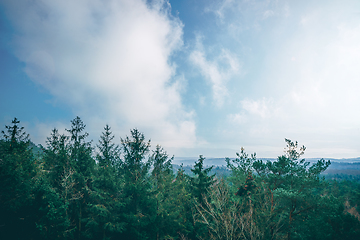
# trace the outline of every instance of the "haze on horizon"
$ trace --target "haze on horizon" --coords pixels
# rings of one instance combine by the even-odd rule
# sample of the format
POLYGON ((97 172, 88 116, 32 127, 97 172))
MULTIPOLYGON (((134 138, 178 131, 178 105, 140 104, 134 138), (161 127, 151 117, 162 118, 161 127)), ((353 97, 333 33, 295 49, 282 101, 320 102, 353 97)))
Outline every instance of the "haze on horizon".
POLYGON ((272 0, 260 1, 212 0, 184 1, 168 0, 81 0, 77 1, 63 0, 44 1, 40 0, 3 0, 0 4, 0 125, 2 130, 16 116, 29 134, 33 142, 44 144, 54 126, 61 131, 70 126, 70 120, 79 115, 87 126, 86 130, 95 144, 105 125, 110 124, 119 144, 120 138, 130 134, 130 129, 137 128, 151 141, 154 148, 158 143, 171 155, 178 157, 234 157, 242 146, 248 154, 256 152, 258 157, 275 158, 283 153, 285 137, 307 147, 304 157, 355 158, 360 156, 360 2, 356 0, 330 1, 300 1, 272 0))

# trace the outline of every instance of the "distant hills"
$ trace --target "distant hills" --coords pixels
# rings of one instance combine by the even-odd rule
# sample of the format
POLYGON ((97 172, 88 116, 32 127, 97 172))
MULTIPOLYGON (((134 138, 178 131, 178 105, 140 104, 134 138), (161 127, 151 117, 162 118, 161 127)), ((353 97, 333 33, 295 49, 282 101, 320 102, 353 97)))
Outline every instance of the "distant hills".
MULTIPOLYGON (((331 164, 328 169, 321 174, 327 179, 340 180, 351 180, 360 181, 360 158, 344 158, 340 159, 328 158, 323 158, 326 160, 330 160, 331 164)), ((225 158, 205 158, 204 165, 208 167, 210 166, 214 166, 213 171, 212 169, 211 174, 215 173, 219 176, 226 176, 230 175, 230 170, 226 166, 225 158)), ((192 175, 191 169, 194 165, 198 158, 192 157, 175 157, 173 162, 174 170, 176 170, 180 167, 179 165, 183 164, 183 168, 187 174, 192 175)), ((322 158, 305 158, 307 162, 314 163, 322 158)), ((266 161, 275 161, 275 158, 257 158, 266 161)))
MULTIPOLYGON (((323 158, 326 160, 330 160, 332 164, 331 163, 330 168, 353 168, 358 166, 359 165, 360 167, 360 157, 356 158, 344 158, 340 159, 330 158, 323 158), (359 163, 358 165, 355 163, 359 163)), ((175 157, 173 163, 178 165, 182 164, 185 166, 190 165, 192 166, 198 159, 198 157, 175 157)), ((204 165, 210 166, 214 165, 215 166, 226 166, 225 157, 223 158, 206 158, 204 162, 204 165)), ((317 161, 322 158, 305 158, 308 162, 312 163, 317 161)), ((257 158, 266 161, 274 161, 277 159, 275 158, 257 158)))

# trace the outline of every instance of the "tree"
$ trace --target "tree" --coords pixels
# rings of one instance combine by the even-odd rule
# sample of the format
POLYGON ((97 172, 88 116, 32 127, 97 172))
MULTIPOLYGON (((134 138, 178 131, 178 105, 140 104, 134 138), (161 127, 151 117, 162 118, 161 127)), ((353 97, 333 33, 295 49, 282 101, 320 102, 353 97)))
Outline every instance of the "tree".
POLYGON ((91 193, 95 162, 92 156, 92 151, 91 142, 87 142, 86 139, 89 134, 86 132, 84 132, 86 126, 80 118, 81 117, 75 117, 71 122, 71 128, 66 130, 70 135, 70 140, 69 149, 70 153, 71 165, 74 166, 74 172, 69 172, 71 178, 74 177, 75 184, 74 187, 74 192, 78 193, 79 199, 75 200, 69 207, 71 214, 72 222, 76 223, 76 235, 78 239, 83 238, 86 234, 87 228, 85 228, 88 217, 89 212, 88 207, 90 200, 89 194, 91 193))
POLYGON ((113 135, 112 134, 111 129, 109 125, 104 126, 104 131, 100 137, 99 143, 97 146, 99 152, 96 157, 97 160, 99 164, 99 166, 104 167, 109 167, 118 168, 120 165, 120 146, 112 142, 115 136, 113 135))
POLYGON ((180 211, 183 207, 184 201, 189 194, 184 193, 181 188, 180 181, 176 182, 173 172, 172 161, 174 157, 170 158, 164 150, 159 145, 158 144, 149 159, 153 166, 151 173, 151 181, 153 186, 152 193, 156 202, 156 218, 155 222, 156 230, 156 239, 169 239, 177 237, 178 233, 182 228, 181 224, 179 223, 180 211))
POLYGON ((169 179, 163 179, 168 177, 172 177, 173 173, 172 164, 174 157, 170 158, 169 158, 167 154, 161 147, 162 146, 156 145, 156 149, 153 153, 150 158, 150 161, 153 166, 153 169, 151 173, 153 181, 155 185, 155 188, 160 189, 164 186, 162 185, 169 179))
POLYGON ((72 223, 69 208, 74 202, 74 201, 79 199, 81 194, 76 190, 73 175, 75 171, 75 167, 72 161, 71 161, 69 137, 63 134, 59 134, 58 130, 55 127, 51 132, 49 137, 47 137, 46 148, 42 148, 44 154, 40 164, 38 166, 39 169, 34 191, 36 206, 38 213, 37 226, 40 231, 41 237, 45 239, 62 239, 68 237, 72 237, 76 227, 72 223))
POLYGON ((280 237, 281 235, 286 236, 287 239, 291 239, 296 230, 294 226, 299 226, 303 221, 302 217, 316 208, 320 196, 315 194, 317 189, 321 186, 322 182, 318 175, 322 172, 330 165, 330 161, 318 160, 315 164, 311 165, 303 159, 298 159, 303 155, 306 148, 303 146, 298 149, 298 143, 285 138, 287 145, 285 150, 285 154, 281 156, 274 162, 268 161, 256 160, 255 155, 250 158, 242 151, 242 158, 232 161, 228 159, 228 166, 239 175, 245 171, 252 173, 257 186, 257 194, 253 194, 253 203, 264 207, 267 211, 254 212, 256 220, 268 231, 263 234, 267 238, 271 238, 280 237), (281 230, 277 227, 282 224, 281 230))
POLYGON ((91 155, 92 155, 92 151, 91 142, 86 142, 86 138, 90 135, 86 132, 84 132, 86 126, 78 116, 71 121, 71 129, 65 130, 70 133, 70 148, 71 158, 76 169, 77 173, 78 173, 88 180, 89 180, 93 173, 95 162, 91 155))
POLYGON ((156 215, 156 203, 154 199, 151 195, 151 187, 148 174, 151 165, 151 161, 145 161, 147 154, 148 156, 150 145, 150 140, 146 142, 143 134, 136 129, 132 129, 131 132, 131 137, 121 138, 122 149, 124 153, 122 163, 122 171, 124 175, 124 200, 126 201, 126 205, 124 214, 125 220, 128 224, 125 231, 122 236, 123 239, 146 239, 150 237, 154 238, 155 230, 154 222, 156 215))
POLYGON ((32 204, 33 200, 31 196, 34 180, 36 174, 35 161, 33 154, 29 146, 30 141, 29 136, 24 130, 25 129, 18 124, 21 122, 14 118, 11 126, 5 126, 6 131, 2 131, 2 138, 0 141, 0 227, 0 238, 5 239, 26 237, 24 231, 26 232, 26 236, 32 236, 35 232, 35 225, 32 218, 32 204), (16 230, 20 228, 24 230, 20 232, 16 230))
MULTIPOLYGON (((192 214, 195 215, 196 213, 196 208, 200 205, 204 208, 207 200, 212 201, 208 199, 208 191, 210 187, 214 184, 216 180, 215 178, 215 174, 209 176, 210 171, 212 170, 213 166, 208 168, 204 168, 204 162, 205 158, 201 155, 200 155, 198 160, 195 164, 193 169, 190 169, 194 176, 188 176, 189 180, 190 188, 189 190, 193 198, 192 210, 192 214)), ((197 238, 205 234, 207 230, 205 226, 195 221, 193 223, 193 231, 192 236, 197 238)))
POLYGON ((190 170, 194 173, 194 177, 190 177, 190 182, 193 196, 196 198, 200 205, 204 203, 204 197, 207 193, 208 188, 216 181, 215 178, 215 174, 209 176, 210 171, 212 170, 213 166, 212 166, 208 168, 204 168, 203 163, 205 159, 202 155, 200 155, 198 160, 195 164, 193 169, 190 170))
POLYGON ((64 199, 62 194, 55 190, 55 188, 51 186, 44 172, 39 171, 35 184, 33 192, 34 198, 34 203, 33 207, 35 208, 34 215, 37 229, 39 230, 39 235, 34 239, 64 239, 71 236, 69 233, 70 227, 70 220, 67 213, 68 211, 68 203, 67 199, 64 199))
POLYGON ((202 239, 216 239, 220 240, 225 239, 231 240, 234 239, 259 239, 262 237, 262 233, 252 217, 252 213, 243 202, 236 198, 230 193, 230 188, 227 182, 223 179, 222 179, 210 187, 208 193, 210 197, 209 199, 205 198, 203 205, 196 205, 196 212, 194 215, 195 221, 200 223, 207 227, 206 229, 200 237, 202 239))
POLYGON ((58 193, 60 193, 63 191, 62 186, 63 178, 65 172, 74 171, 74 164, 71 160, 70 152, 69 137, 63 134, 60 135, 57 129, 55 127, 51 132, 50 137, 48 137, 46 142, 47 146, 44 150, 43 148, 44 154, 43 160, 44 164, 44 170, 48 172, 47 176, 51 186, 55 188, 58 193))
POLYGON ((123 231, 126 224, 122 221, 121 214, 122 209, 124 206, 122 199, 121 193, 123 186, 123 178, 118 174, 118 170, 120 159, 120 147, 111 141, 115 138, 110 130, 112 129, 106 124, 104 131, 100 137, 99 144, 97 145, 98 151, 96 158, 98 162, 97 170, 93 184, 94 189, 91 192, 91 203, 88 204, 90 213, 87 222, 87 226, 90 230, 89 231, 88 237, 92 239, 114 239, 120 233, 123 231))
POLYGON ((164 198, 164 208, 163 215, 165 216, 163 228, 166 229, 169 239, 173 238, 176 239, 178 235, 182 239, 186 239, 186 236, 195 236, 192 211, 193 209, 193 203, 191 193, 189 187, 190 185, 188 176, 186 175, 182 164, 177 171, 176 176, 168 185, 169 189, 164 189, 164 193, 167 195, 164 198))

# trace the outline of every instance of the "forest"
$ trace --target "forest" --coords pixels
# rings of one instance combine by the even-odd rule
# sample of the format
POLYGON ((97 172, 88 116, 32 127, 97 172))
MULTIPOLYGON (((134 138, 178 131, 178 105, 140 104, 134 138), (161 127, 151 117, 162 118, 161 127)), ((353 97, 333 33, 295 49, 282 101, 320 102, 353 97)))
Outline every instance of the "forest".
POLYGON ((35 152, 30 137, 16 118, 2 130, 0 142, 0 239, 133 239, 152 239, 160 240, 181 239, 185 240, 212 239, 360 239, 360 185, 358 181, 334 179, 326 179, 321 175, 332 163, 323 159, 311 164, 301 157, 307 148, 285 138, 285 153, 273 161, 257 159, 255 154, 248 154, 242 147, 235 158, 223 158, 230 175, 214 174, 213 168, 206 165, 206 159, 202 154, 189 171, 185 173, 184 167, 173 168, 173 160, 160 145, 151 150, 151 142, 137 129, 132 129, 127 137, 120 138, 121 144, 115 144, 115 136, 108 125, 104 127, 98 143, 94 144, 88 140, 89 135, 86 131, 86 124, 78 116, 70 122, 70 129, 65 129, 66 134, 60 134, 58 129, 53 129, 49 134, 45 146, 35 152))

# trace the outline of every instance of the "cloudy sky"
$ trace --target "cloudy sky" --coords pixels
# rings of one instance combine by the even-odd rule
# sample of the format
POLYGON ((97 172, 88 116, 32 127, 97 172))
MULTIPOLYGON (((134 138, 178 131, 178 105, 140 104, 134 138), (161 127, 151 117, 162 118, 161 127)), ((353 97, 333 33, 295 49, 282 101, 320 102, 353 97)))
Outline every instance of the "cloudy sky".
POLYGON ((35 143, 44 144, 53 127, 63 130, 70 127, 70 120, 79 115, 84 120, 91 138, 96 142, 106 124, 110 124, 117 140, 129 134, 131 128, 138 128, 154 145, 159 144, 170 154, 179 157, 195 157, 202 153, 205 157, 233 157, 242 146, 249 153, 256 152, 258 157, 275 157, 281 155, 285 146, 284 138, 292 139, 307 147, 306 157, 350 158, 360 156, 360 0, 319 1, 271 0, 174 0, 167 1, 123 0, 1 0, 0 5, 0 121, 3 130, 17 116, 35 143))

